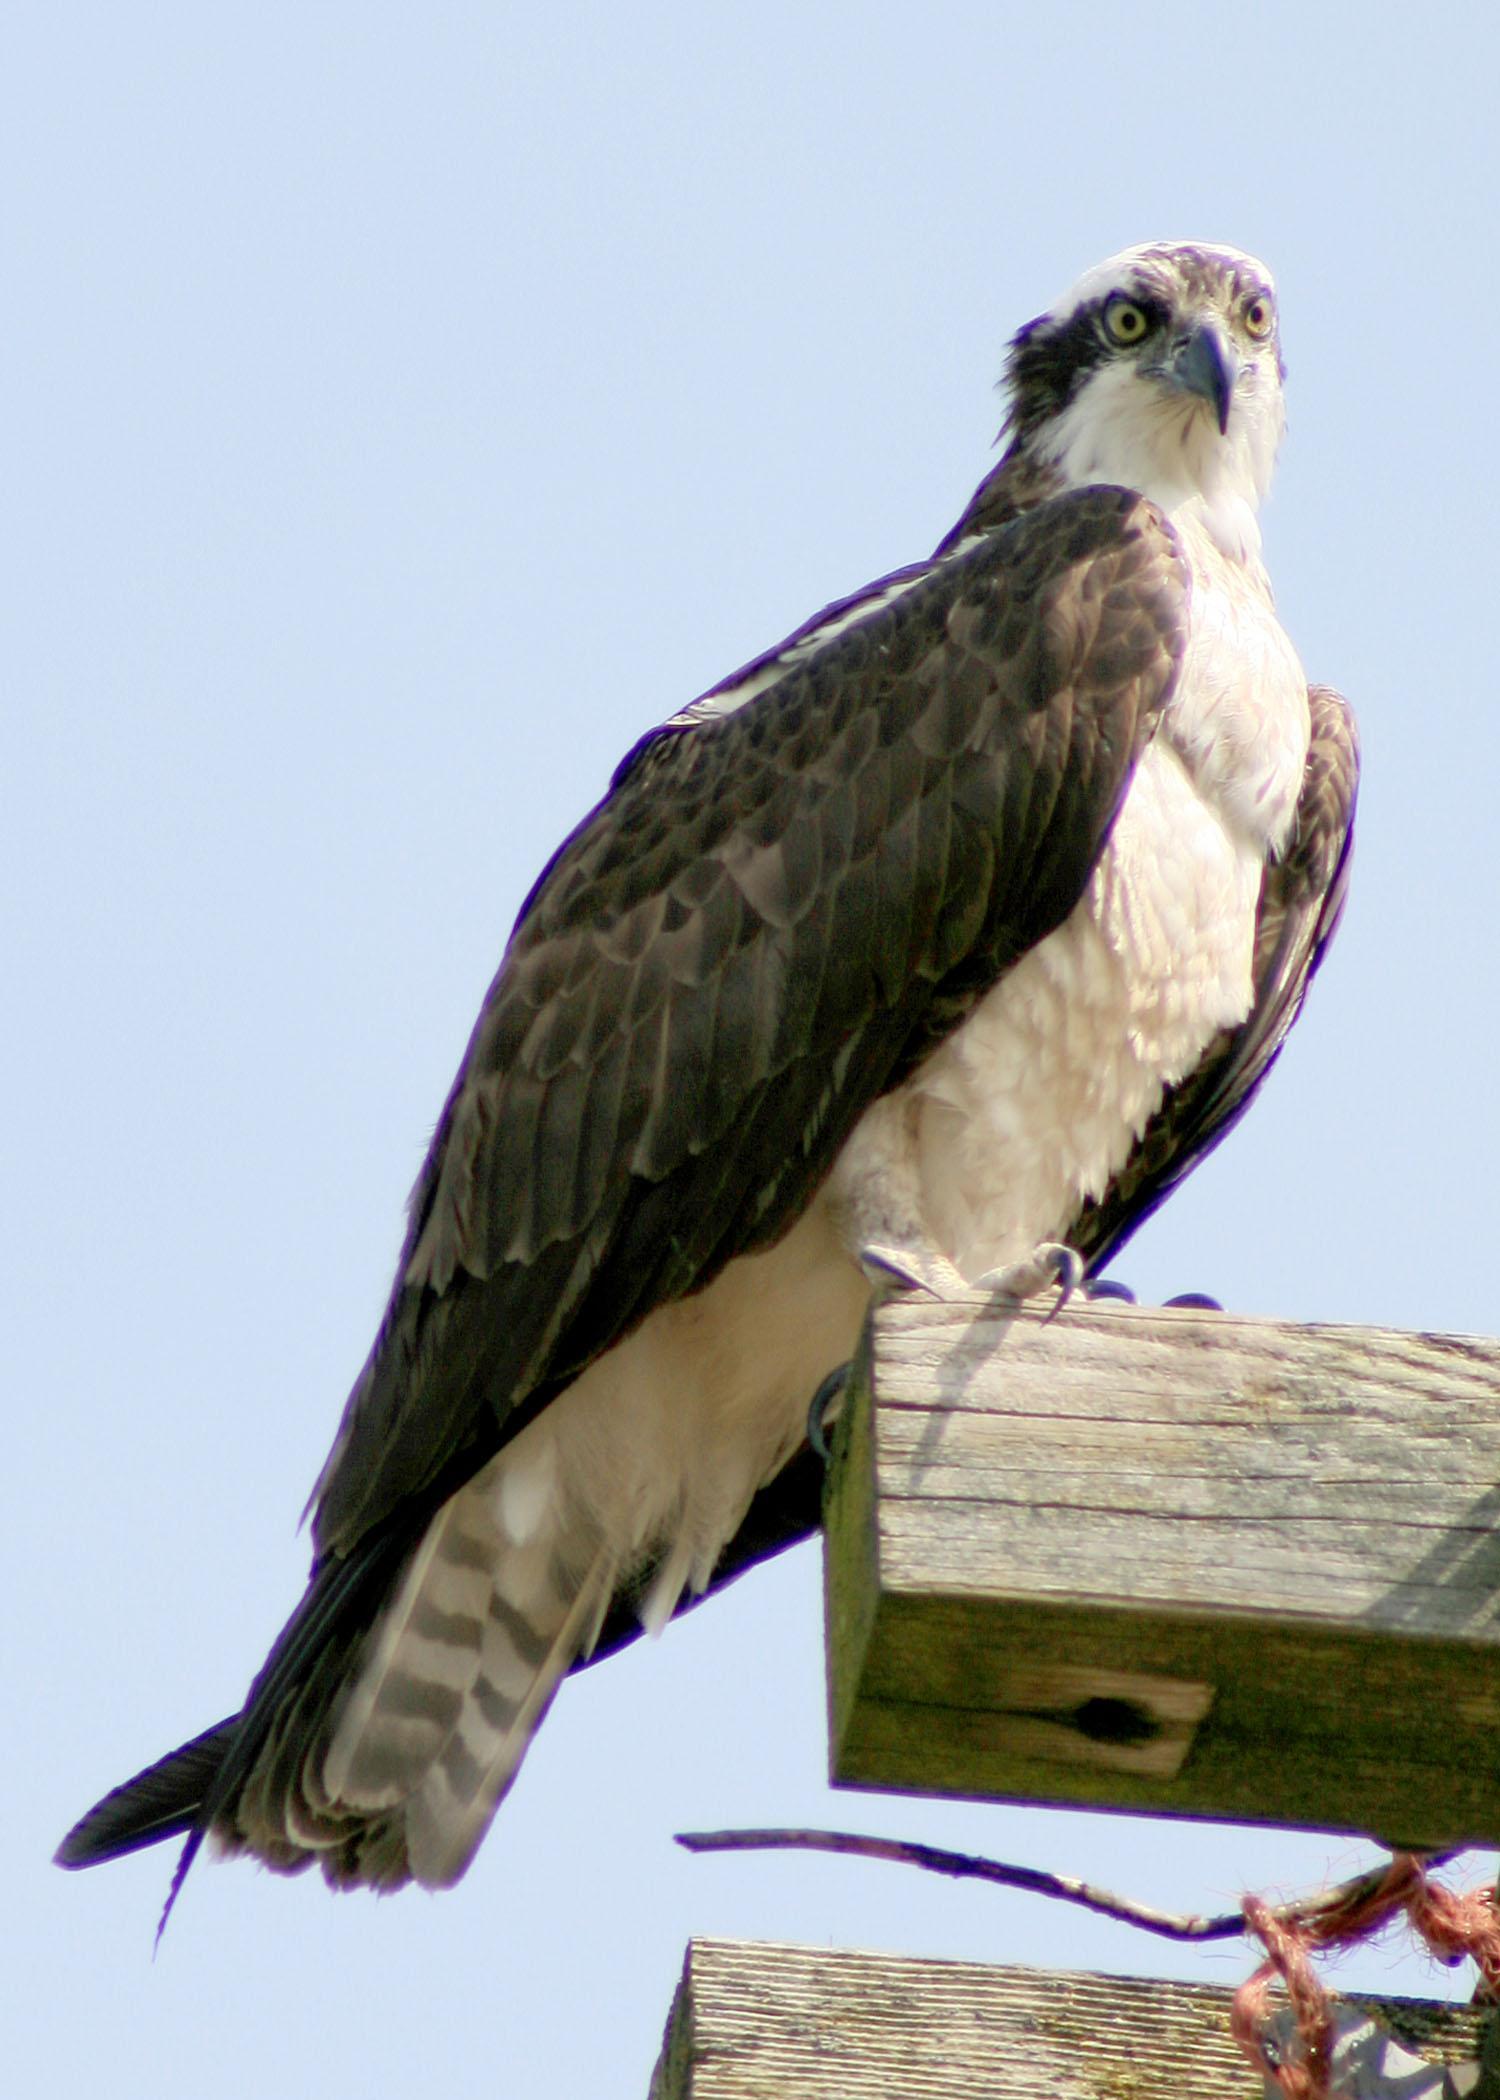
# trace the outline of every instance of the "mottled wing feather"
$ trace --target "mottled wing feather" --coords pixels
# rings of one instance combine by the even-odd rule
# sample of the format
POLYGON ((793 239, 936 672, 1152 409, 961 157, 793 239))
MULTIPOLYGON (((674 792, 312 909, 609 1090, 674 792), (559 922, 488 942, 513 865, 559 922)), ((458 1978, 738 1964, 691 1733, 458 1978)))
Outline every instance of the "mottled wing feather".
POLYGON ((1268 866, 1263 881, 1253 968, 1255 1000, 1243 1024, 1222 1034, 1192 1074, 1169 1093, 1101 1201, 1087 1206, 1069 1239, 1097 1274, 1168 1195, 1232 1130, 1276 1060, 1338 925, 1347 895, 1359 772, 1359 747, 1354 715, 1341 695, 1318 685, 1309 691, 1312 737, 1293 838, 1282 858, 1268 866))
POLYGON ((1080 893, 1180 657, 1185 576, 1171 531, 1143 498, 1095 489, 1045 505, 821 647, 743 710, 650 743, 556 858, 529 903, 484 1006, 418 1187, 397 1289, 320 1487, 314 1528, 319 1553, 344 1553, 403 1506, 474 1466, 651 1309, 707 1282, 729 1259, 775 1240, 806 1204, 865 1106, 911 1067, 1018 955, 1062 920, 1080 893))

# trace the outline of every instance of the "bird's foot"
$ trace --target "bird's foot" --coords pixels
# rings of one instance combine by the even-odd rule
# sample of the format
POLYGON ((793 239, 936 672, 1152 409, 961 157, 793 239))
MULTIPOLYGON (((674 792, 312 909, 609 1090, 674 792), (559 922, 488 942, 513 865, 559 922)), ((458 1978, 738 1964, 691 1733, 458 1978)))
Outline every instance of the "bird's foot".
POLYGON ((809 1407, 806 1430, 807 1442, 826 1467, 830 1457, 829 1432, 839 1419, 852 1365, 846 1363, 837 1367, 823 1378, 816 1389, 809 1407))
POLYGON ((1030 1256, 980 1277, 969 1287, 1004 1305, 1017 1305, 1050 1289, 1056 1288, 1059 1296, 1045 1318, 1050 1321, 1062 1311, 1083 1281, 1083 1262, 1075 1250, 1059 1242, 1041 1242, 1030 1256))
POLYGON ((1056 1317, 1083 1280, 1083 1263, 1077 1252, 1059 1242, 1042 1242, 1026 1258, 969 1280, 955 1265, 936 1252, 868 1243, 861 1248, 858 1261, 880 1296, 899 1291, 924 1293, 943 1303, 964 1302, 983 1295, 1003 1307, 1015 1306, 1052 1288, 1060 1294, 1048 1317, 1056 1317))
POLYGON ((1193 1309, 1223 1312, 1224 1308, 1220 1301, 1206 1293, 1191 1291, 1178 1294, 1164 1301, 1164 1308, 1193 1309))

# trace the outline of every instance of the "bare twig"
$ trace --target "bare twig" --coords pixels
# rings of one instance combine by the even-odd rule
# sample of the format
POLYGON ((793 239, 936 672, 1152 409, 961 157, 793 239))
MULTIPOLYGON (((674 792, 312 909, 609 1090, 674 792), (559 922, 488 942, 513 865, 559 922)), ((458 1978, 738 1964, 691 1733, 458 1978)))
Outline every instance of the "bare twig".
MULTIPOLYGON (((1214 1915, 1170 1914, 1091 1885, 1081 1879, 917 1843, 862 1834, 806 1829, 762 1829, 678 1834, 677 1842, 693 1853, 774 1849, 801 1849, 888 1861, 958 1878, 973 1878, 1068 1902, 1174 1941, 1202 1942, 1239 1937, 1246 1929, 1243 1910, 1214 1915)), ((1279 1906, 1268 1914, 1279 1922, 1306 1925, 1327 1912, 1356 1904, 1379 1889, 1391 1868, 1387 1861, 1326 1891, 1279 1906)), ((1453 1856, 1452 1852, 1424 1855, 1426 1864, 1434 1866, 1453 1856)))

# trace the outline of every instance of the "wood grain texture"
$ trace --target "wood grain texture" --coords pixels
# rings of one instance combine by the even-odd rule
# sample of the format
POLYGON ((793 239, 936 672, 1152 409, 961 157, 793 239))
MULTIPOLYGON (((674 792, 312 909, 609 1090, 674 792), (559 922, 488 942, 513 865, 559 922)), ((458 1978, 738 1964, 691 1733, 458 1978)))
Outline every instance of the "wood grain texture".
MULTIPOLYGON (((1260 2100, 1264 2089, 1229 2037, 1229 1989, 1128 1978, 916 1959, 848 1951, 695 1939, 691 1944, 648 2100, 978 2100, 1227 2100, 1260 2100)), ((1435 2061, 1472 2059, 1479 2053, 1481 2016, 1473 2010, 1399 2000, 1361 2000, 1416 2053, 1435 2061)))
POLYGON ((1500 1839, 1500 1341, 1240 1320, 1224 1315, 1089 1305, 1045 1326, 1035 1313, 1000 1319, 975 1307, 906 1302, 880 1312, 852 1388, 827 1510, 829 1655, 834 1777, 850 1784, 1101 1805, 1355 1830, 1415 1844, 1500 1839))

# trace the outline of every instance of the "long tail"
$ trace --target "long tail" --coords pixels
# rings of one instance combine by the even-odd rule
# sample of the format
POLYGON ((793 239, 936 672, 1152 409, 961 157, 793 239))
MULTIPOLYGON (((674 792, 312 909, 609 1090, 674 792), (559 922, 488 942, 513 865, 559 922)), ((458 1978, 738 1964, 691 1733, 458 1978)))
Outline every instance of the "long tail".
POLYGON ((100 1864, 192 1831, 239 1726, 239 1716, 230 1716, 113 1789, 70 1830, 55 1853, 56 1863, 70 1870, 100 1864))
POLYGON ((525 1461, 519 1449, 450 1500, 435 1521, 380 1621, 356 1681, 340 1707, 320 1770, 309 1769, 304 1785, 313 1809, 343 1821, 355 1815, 401 1817, 408 1873, 427 1887, 451 1885, 466 1870, 565 1673, 593 1644, 612 1595, 617 1568, 607 1549, 558 1525, 548 1495, 517 1476, 525 1461))
POLYGON ((65 1867, 89 1866, 178 1835, 187 1840, 167 1908, 206 1835, 286 1872, 317 1863, 334 1885, 447 1886, 464 1874, 564 1674, 590 1651, 614 1598, 618 1565, 592 1525, 565 1514, 549 1438, 538 1435, 504 1453, 439 1508, 413 1551, 386 1539, 350 1562, 321 1567, 254 1685, 243 1714, 220 1723, 113 1790, 73 1828, 55 1856, 65 1867))

